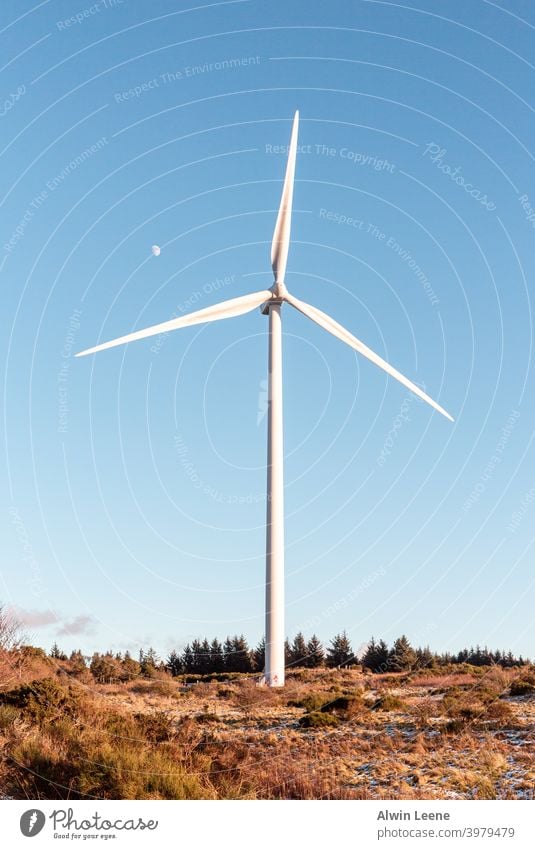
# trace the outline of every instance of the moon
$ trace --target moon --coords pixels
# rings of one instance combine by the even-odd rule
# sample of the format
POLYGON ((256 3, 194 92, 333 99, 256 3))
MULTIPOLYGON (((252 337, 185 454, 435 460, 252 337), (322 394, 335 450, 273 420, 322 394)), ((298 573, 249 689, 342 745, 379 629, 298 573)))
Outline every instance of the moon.
POLYGON ((154 256, 159 256, 161 252, 161 250, 160 246, 156 245, 153 245, 151 249, 154 256))

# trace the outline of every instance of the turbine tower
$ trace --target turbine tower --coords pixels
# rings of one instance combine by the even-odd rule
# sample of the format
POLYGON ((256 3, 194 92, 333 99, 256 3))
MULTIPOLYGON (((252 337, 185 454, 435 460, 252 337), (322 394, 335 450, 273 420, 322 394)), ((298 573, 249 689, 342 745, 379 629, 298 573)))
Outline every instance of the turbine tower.
POLYGON ((290 239, 292 205, 299 116, 296 111, 292 127, 284 185, 271 248, 271 262, 275 281, 270 289, 231 299, 219 304, 140 330, 80 352, 75 356, 82 356, 177 329, 238 316, 260 307, 262 313, 268 316, 269 326, 267 481, 266 549, 266 643, 264 680, 271 688, 284 686, 284 518, 282 348, 281 310, 283 304, 288 304, 381 368, 451 421, 454 420, 440 405, 327 314, 291 295, 286 287, 285 276, 290 239))

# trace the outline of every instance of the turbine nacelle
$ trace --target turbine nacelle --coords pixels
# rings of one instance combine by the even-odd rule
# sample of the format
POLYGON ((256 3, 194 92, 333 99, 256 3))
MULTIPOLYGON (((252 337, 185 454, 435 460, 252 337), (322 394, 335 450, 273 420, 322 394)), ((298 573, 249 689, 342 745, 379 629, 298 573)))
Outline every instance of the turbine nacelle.
POLYGON ((286 285, 282 282, 274 282, 270 290, 271 296, 260 308, 262 314, 268 315, 270 307, 276 304, 281 304, 288 299, 289 295, 286 285))

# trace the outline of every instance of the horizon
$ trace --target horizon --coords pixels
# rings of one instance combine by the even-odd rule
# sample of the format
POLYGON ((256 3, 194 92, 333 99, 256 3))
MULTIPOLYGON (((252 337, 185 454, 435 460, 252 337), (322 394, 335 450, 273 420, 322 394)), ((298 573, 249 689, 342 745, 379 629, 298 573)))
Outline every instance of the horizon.
MULTIPOLYGON (((164 649, 156 645, 138 645, 137 649, 131 646, 123 650, 109 650, 96 649, 90 653, 81 653, 86 659, 96 654, 123 654, 128 653, 132 656, 138 656, 142 651, 154 650, 162 663, 165 663, 171 652, 175 651, 181 653, 195 641, 202 642, 206 639, 211 643, 216 640, 223 646, 226 640, 237 637, 244 638, 249 652, 253 652, 265 641, 265 634, 256 642, 250 641, 245 633, 199 633, 186 642, 176 642, 164 649)), ((479 650, 493 654, 499 653, 503 656, 510 653, 531 663, 532 659, 530 655, 521 651, 515 654, 506 646, 489 646, 477 641, 473 644, 460 646, 456 649, 444 652, 438 647, 426 643, 414 644, 408 640, 414 650, 429 650, 433 656, 440 657, 446 655, 458 656, 463 651, 479 650)), ((24 625, 21 621, 23 637, 22 646, 40 648, 49 655, 55 647, 68 656, 81 649, 73 644, 66 647, 59 632, 50 645, 38 644, 26 630, 24 625)), ((291 646, 296 637, 303 636, 307 643, 316 636, 323 650, 327 650, 337 636, 347 635, 347 629, 342 628, 328 638, 319 638, 315 632, 305 633, 299 631, 285 638, 287 644, 291 646)), ((366 640, 358 641, 354 644, 348 635, 353 657, 358 661, 373 641, 378 642, 383 641, 383 637, 373 634, 366 640)), ((406 637, 405 633, 401 633, 390 642, 384 641, 390 650, 396 639, 406 637)), ((17 609, 7 611, 17 621, 17 609)))

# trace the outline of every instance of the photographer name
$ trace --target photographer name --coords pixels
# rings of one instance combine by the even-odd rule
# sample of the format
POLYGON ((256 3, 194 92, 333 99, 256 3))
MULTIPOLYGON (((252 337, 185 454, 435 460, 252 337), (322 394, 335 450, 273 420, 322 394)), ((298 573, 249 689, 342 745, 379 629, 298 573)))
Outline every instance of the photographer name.
POLYGON ((377 815, 377 820, 388 821, 449 821, 451 816, 449 812, 424 812, 414 811, 414 812, 399 810, 401 811, 380 810, 377 815))

